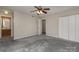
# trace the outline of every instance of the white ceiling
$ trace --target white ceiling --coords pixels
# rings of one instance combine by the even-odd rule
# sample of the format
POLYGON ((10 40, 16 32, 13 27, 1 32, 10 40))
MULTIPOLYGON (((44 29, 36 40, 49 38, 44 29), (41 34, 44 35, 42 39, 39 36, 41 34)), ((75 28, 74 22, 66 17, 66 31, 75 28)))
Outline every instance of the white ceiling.
MULTIPOLYGON (((79 6, 41 6, 45 8, 50 8, 50 10, 46 12, 49 12, 45 15, 45 14, 39 16, 46 16, 53 14, 62 12, 70 10, 77 9, 79 8, 79 6)), ((15 10, 26 13, 33 16, 38 16, 36 13, 30 11, 32 11, 36 9, 32 6, 9 6, 9 8, 12 8, 10 9, 15 10)))

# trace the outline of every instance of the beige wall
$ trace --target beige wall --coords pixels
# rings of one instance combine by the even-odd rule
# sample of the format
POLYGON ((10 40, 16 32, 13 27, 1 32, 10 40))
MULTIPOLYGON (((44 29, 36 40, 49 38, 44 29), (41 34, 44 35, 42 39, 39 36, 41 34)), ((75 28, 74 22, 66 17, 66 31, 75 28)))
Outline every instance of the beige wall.
POLYGON ((38 35, 42 34, 42 19, 37 19, 37 25, 38 35))
POLYGON ((46 21, 46 35, 51 36, 57 37, 58 35, 58 18, 55 16, 51 16, 47 18, 46 21))
POLYGON ((46 32, 48 36, 57 37, 58 37, 58 30, 59 28, 58 27, 59 23, 58 25, 59 19, 59 17, 72 15, 77 14, 79 14, 79 9, 75 9, 77 10, 71 10, 63 12, 56 14, 50 15, 47 17, 46 18, 46 32))
POLYGON ((37 25, 36 21, 37 19, 33 17, 28 15, 25 13, 20 12, 16 11, 14 11, 14 39, 17 39, 26 37, 34 35, 38 34, 37 33, 37 25))

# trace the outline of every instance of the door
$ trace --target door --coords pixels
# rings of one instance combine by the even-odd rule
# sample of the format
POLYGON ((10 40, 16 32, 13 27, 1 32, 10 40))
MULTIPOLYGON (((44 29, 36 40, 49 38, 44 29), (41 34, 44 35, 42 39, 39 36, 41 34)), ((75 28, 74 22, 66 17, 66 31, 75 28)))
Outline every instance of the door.
POLYGON ((68 23, 69 17, 61 17, 59 20, 59 38, 63 38, 67 40, 68 40, 68 23))
POLYGON ((45 36, 46 32, 46 20, 42 20, 42 34, 44 34, 45 36))
POLYGON ((75 16, 77 15, 71 15, 73 16, 69 16, 69 40, 75 41, 75 37, 76 29, 75 31, 76 28, 76 24, 75 26, 76 22, 75 24, 76 19, 75 16))
POLYGON ((2 23, 2 19, 0 19, 0 40, 1 38, 1 31, 2 23))
POLYGON ((75 19, 76 25, 76 29, 75 27, 76 31, 75 30, 76 34, 76 36, 75 34, 76 38, 75 40, 78 42, 79 42, 79 15, 76 15, 76 21, 75 19))

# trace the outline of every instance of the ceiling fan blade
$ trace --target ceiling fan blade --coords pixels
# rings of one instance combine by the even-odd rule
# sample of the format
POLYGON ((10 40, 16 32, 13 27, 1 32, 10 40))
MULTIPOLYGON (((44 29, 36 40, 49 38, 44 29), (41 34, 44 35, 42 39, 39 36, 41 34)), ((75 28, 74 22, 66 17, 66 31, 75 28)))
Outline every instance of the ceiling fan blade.
POLYGON ((40 6, 38 6, 41 11, 42 7, 40 6))
POLYGON ((37 9, 39 9, 39 7, 35 6, 33 6, 37 9))
POLYGON ((45 8, 42 10, 50 10, 50 8, 45 8))
POLYGON ((40 10, 40 7, 36 6, 33 6, 37 9, 40 10))
POLYGON ((46 14, 47 14, 47 12, 43 10, 41 11, 46 14))
POLYGON ((43 8, 40 6, 34 6, 36 9, 41 10, 43 8))
POLYGON ((30 11, 32 12, 39 11, 37 10, 32 10, 34 11, 30 11))

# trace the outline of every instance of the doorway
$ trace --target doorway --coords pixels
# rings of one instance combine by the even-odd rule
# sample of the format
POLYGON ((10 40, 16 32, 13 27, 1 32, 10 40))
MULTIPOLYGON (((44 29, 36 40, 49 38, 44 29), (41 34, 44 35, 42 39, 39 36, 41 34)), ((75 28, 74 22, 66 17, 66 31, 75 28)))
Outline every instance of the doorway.
POLYGON ((42 20, 42 35, 45 35, 46 33, 46 20, 44 20, 46 19, 42 20))
POLYGON ((2 41, 10 41, 11 39, 11 17, 3 16, 1 16, 2 22, 1 31, 1 35, 2 41))

